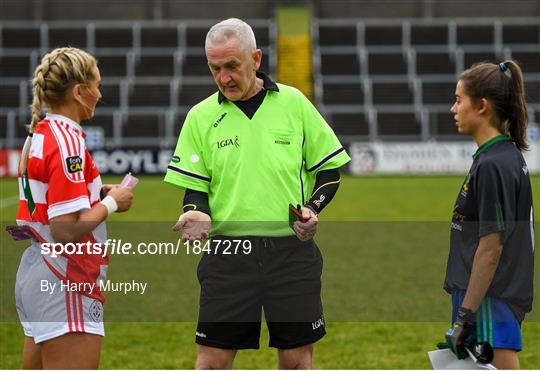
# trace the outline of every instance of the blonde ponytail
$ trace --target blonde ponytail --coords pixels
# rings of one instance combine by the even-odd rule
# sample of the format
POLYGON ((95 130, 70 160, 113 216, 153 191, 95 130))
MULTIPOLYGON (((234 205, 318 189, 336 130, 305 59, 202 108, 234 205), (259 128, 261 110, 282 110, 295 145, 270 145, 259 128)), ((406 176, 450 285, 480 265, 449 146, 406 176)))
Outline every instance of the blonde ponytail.
POLYGON ((40 64, 35 70, 32 85, 33 100, 31 107, 31 121, 27 128, 30 134, 27 138, 23 147, 19 166, 20 174, 24 173, 26 169, 32 140, 32 136, 39 121, 44 107, 52 107, 60 105, 63 103, 67 90, 73 83, 88 83, 90 79, 94 78, 92 69, 97 63, 95 58, 83 50, 69 47, 55 49, 43 57, 40 64))

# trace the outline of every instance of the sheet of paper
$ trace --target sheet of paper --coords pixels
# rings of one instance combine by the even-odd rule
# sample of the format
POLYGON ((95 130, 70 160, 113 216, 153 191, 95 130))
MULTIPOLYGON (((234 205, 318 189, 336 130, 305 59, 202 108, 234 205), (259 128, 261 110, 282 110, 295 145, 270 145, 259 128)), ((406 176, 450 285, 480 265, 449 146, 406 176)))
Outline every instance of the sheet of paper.
POLYGON ((469 357, 463 360, 458 360, 454 353, 449 349, 443 349, 428 352, 428 355, 434 370, 473 370, 477 369, 486 370, 494 370, 496 369, 492 364, 487 364, 475 363, 473 359, 469 357))

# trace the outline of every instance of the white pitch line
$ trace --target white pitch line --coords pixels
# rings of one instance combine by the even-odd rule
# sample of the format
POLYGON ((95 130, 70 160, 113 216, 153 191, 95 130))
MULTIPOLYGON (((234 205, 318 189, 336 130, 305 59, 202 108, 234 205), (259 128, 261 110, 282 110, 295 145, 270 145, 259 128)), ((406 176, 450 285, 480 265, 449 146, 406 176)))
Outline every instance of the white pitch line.
POLYGON ((8 207, 18 203, 19 201, 19 197, 18 195, 16 196, 10 197, 0 200, 0 209, 8 207))

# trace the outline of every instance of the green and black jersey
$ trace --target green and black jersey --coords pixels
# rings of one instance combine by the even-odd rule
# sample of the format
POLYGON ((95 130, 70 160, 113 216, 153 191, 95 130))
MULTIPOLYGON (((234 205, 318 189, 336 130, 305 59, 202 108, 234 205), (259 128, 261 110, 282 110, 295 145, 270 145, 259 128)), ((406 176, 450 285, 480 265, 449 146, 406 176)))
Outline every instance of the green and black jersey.
POLYGON ((176 149, 165 177, 165 181, 180 187, 208 193, 213 222, 212 233, 233 236, 251 235, 268 236, 285 236, 295 234, 288 226, 288 204, 304 204, 310 197, 318 171, 337 168, 349 162, 350 158, 332 130, 309 100, 299 91, 292 87, 274 83, 264 75, 266 94, 263 101, 252 117, 248 117, 235 103, 225 99, 217 92, 195 106, 189 111, 181 131, 176 149), (256 222, 252 223, 223 223, 219 222, 256 222), (274 224, 260 222, 279 222, 274 224))
POLYGON ((534 241, 532 195, 529 173, 523 156, 507 135, 499 135, 480 146, 473 157, 474 161, 458 195, 453 214, 451 226, 451 243, 444 287, 447 292, 467 289, 475 254, 481 237, 494 232, 500 232, 503 249, 499 264, 487 294, 491 297, 505 300, 520 320, 524 318, 525 313, 530 311, 532 306, 533 286, 534 241))

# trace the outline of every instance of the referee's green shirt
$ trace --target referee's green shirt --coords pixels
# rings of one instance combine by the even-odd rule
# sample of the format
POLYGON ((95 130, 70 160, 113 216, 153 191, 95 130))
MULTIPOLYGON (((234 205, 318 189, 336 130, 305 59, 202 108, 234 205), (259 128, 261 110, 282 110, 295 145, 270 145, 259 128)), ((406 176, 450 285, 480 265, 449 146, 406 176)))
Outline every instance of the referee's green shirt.
POLYGON ((211 234, 235 236, 286 236, 295 234, 288 225, 288 204, 304 204, 310 196, 317 171, 337 168, 349 162, 350 158, 332 130, 309 100, 297 89, 281 84, 275 84, 276 89, 268 90, 263 102, 251 120, 231 101, 219 99, 217 92, 193 107, 188 113, 181 131, 176 148, 165 177, 165 182, 178 186, 208 193, 213 222, 211 234))

